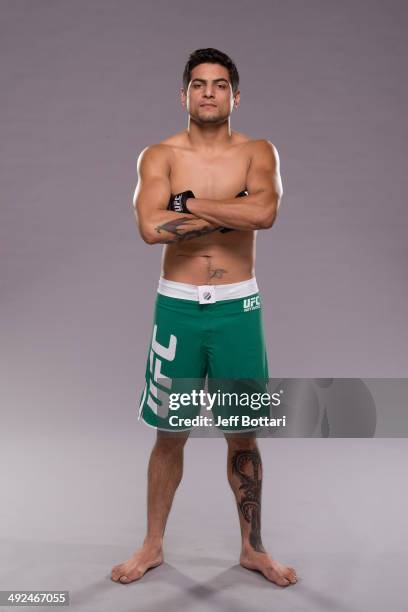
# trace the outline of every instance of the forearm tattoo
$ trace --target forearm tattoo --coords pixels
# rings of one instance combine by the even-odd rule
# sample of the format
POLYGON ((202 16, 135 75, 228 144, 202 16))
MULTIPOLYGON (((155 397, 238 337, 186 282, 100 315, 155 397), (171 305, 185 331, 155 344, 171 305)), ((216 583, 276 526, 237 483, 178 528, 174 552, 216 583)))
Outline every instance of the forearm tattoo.
POLYGON ((219 227, 215 228, 209 225, 201 228, 195 228, 194 225, 201 220, 195 219, 191 219, 191 215, 190 217, 185 217, 174 219, 156 227, 156 231, 160 234, 162 231, 166 231, 171 234, 173 234, 173 238, 163 240, 164 243, 171 243, 198 237, 218 230, 219 227), (185 228, 191 226, 193 228, 185 230, 185 228))
POLYGON ((262 466, 261 459, 258 449, 251 450, 239 450, 235 452, 232 458, 232 473, 238 476, 241 483, 239 489, 242 493, 237 505, 244 518, 250 525, 249 541, 254 550, 261 552, 265 552, 261 538, 261 498, 262 476, 262 466))

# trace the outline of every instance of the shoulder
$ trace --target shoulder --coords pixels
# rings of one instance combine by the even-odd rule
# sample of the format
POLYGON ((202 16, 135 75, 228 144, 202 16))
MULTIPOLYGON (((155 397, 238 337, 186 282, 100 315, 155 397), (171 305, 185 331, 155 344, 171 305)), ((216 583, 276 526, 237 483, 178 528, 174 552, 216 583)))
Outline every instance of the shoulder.
POLYGON ((270 140, 264 139, 255 139, 251 141, 251 145, 254 152, 259 153, 268 154, 274 156, 278 156, 277 148, 270 140))
POLYGON ((241 133, 235 132, 233 134, 234 136, 235 144, 242 145, 245 150, 249 153, 250 157, 258 157, 259 155, 266 156, 277 161, 279 160, 279 154, 277 148, 270 140, 264 139, 256 139, 241 133))
POLYGON ((182 131, 166 138, 155 144, 149 145, 142 150, 139 156, 139 163, 145 161, 149 162, 157 160, 159 162, 170 164, 173 160, 176 149, 188 147, 188 143, 185 131, 182 131))
POLYGON ((264 139, 253 139, 249 144, 251 162, 259 162, 275 168, 279 168, 280 162, 279 154, 277 148, 270 140, 264 139))
POLYGON ((174 134, 162 140, 161 140, 159 144, 170 147, 181 146, 185 145, 187 140, 187 130, 182 130, 182 131, 174 134))
POLYGON ((157 144, 152 144, 145 147, 140 153, 138 157, 137 165, 139 170, 149 169, 155 166, 165 167, 170 165, 171 157, 171 148, 161 143, 157 144))
POLYGON ((144 148, 140 154, 144 156, 165 156, 171 154, 172 149, 176 146, 180 146, 185 140, 185 131, 183 131, 178 133, 171 135, 163 139, 156 144, 152 144, 144 148))

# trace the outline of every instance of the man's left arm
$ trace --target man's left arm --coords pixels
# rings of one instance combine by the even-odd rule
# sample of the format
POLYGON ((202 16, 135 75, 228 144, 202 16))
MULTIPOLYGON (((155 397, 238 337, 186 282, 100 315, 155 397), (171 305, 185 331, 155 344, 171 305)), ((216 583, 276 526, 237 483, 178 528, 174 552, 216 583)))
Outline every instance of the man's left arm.
POLYGON ((247 188, 249 195, 245 197, 220 200, 193 198, 187 200, 187 205, 190 212, 207 221, 226 227, 239 230, 269 229, 274 223, 283 193, 280 171, 280 162, 277 149, 272 143, 266 140, 260 140, 255 143, 247 176, 247 188))

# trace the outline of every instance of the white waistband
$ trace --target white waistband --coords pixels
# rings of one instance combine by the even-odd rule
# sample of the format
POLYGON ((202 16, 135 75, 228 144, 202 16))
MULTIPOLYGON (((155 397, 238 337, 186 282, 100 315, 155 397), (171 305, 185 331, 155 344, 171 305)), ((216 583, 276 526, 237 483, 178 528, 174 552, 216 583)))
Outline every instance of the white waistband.
MULTIPOLYGON (((254 294, 258 292, 256 277, 251 278, 251 279, 236 283, 215 285, 209 285, 215 292, 215 300, 225 300, 246 297, 254 294)), ((199 287, 208 287, 208 285, 196 285, 177 282, 165 279, 160 276, 158 288, 158 293, 171 297, 195 301, 199 301, 199 287)))

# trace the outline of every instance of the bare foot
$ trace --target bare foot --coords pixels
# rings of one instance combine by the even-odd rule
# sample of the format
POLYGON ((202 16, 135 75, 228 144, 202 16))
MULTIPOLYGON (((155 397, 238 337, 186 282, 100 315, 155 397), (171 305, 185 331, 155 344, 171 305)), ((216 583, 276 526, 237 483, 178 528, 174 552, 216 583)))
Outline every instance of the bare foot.
POLYGON ((124 562, 113 567, 111 574, 111 579, 114 581, 126 584, 141 578, 149 568, 156 567, 163 563, 163 552, 161 546, 143 544, 144 545, 134 553, 131 558, 124 562))
POLYGON ((241 566, 247 569, 256 570, 260 571, 266 578, 280 586, 288 586, 288 585, 297 583, 297 577, 295 569, 292 567, 286 566, 271 558, 268 554, 255 551, 251 548, 247 548, 241 552, 240 561, 241 566))

